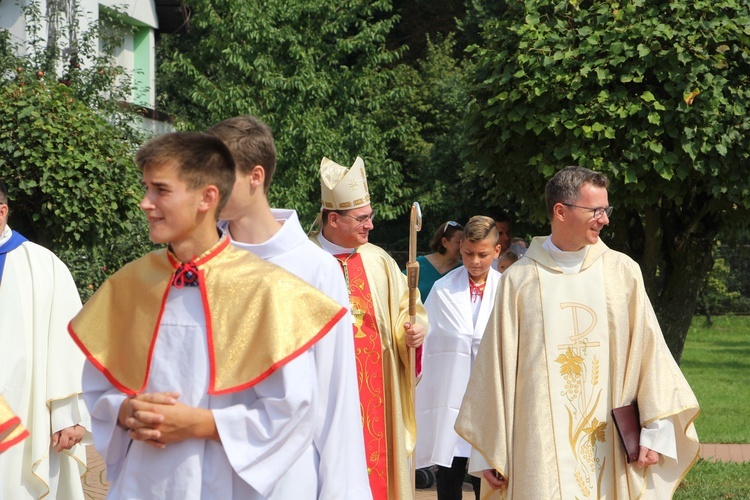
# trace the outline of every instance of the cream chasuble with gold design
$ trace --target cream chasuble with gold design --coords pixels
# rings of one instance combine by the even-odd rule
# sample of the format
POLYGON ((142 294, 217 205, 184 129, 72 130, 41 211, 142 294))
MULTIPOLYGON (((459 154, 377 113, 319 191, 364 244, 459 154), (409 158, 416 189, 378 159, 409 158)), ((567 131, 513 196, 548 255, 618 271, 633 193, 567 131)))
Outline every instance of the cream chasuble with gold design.
POLYGON ((612 463, 612 446, 605 446, 608 417, 609 383, 606 369, 609 365, 608 334, 606 320, 606 306, 604 294, 590 293, 591 289, 603 289, 602 265, 599 261, 583 272, 569 275, 551 272, 542 266, 538 268, 540 285, 544 292, 541 297, 542 302, 546 356, 551 403, 555 446, 559 464, 560 490, 563 498, 600 498, 611 493, 611 482, 605 473, 607 465, 612 463))
POLYGON ((482 499, 513 498, 566 499, 570 498, 655 499, 669 498, 699 455, 699 445, 693 422, 699 412, 698 402, 667 347, 645 289, 639 265, 623 254, 611 250, 601 241, 589 247, 579 273, 566 275, 543 247, 544 238, 535 238, 524 258, 504 272, 495 307, 482 340, 455 428, 493 468, 509 479, 507 487, 493 493, 484 482, 482 499), (642 470, 627 462, 609 411, 638 400, 642 426, 671 416, 674 426, 678 460, 661 456, 658 464, 642 470))

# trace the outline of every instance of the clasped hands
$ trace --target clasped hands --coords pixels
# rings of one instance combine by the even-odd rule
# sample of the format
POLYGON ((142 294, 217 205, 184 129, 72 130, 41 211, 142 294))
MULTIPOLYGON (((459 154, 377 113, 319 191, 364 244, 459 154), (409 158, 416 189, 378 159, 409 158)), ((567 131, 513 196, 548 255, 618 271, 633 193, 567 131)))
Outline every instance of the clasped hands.
POLYGON ((72 426, 62 429, 51 436, 51 446, 59 453, 66 450, 70 450, 72 447, 81 442, 85 435, 86 431, 83 426, 77 424, 72 426))
POLYGON ((144 393, 127 399, 121 405, 118 417, 118 425, 128 430, 128 434, 131 439, 143 442, 155 448, 164 449, 168 443, 179 442, 189 438, 210 439, 219 440, 212 412, 207 409, 191 407, 178 401, 179 394, 173 392, 144 393))
MULTIPOLYGON (((636 468, 640 469, 648 466, 657 464, 659 460, 659 455, 656 451, 649 449, 645 446, 641 446, 638 460, 635 464, 636 468)), ((508 479, 498 472, 493 469, 485 469, 483 472, 483 476, 492 489, 497 490, 508 485, 508 479)))

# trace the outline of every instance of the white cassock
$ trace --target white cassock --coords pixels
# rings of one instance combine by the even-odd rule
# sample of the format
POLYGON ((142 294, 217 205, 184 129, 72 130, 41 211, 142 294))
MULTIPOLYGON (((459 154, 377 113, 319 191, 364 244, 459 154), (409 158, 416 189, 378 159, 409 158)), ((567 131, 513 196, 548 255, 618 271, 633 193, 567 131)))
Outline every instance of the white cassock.
POLYGON ((416 412, 417 424, 416 467, 421 468, 435 464, 450 468, 454 457, 470 457, 471 446, 455 432, 454 426, 469 379, 473 362, 493 307, 501 274, 490 268, 481 303, 476 311, 470 296, 468 271, 464 266, 454 270, 436 282, 425 303, 429 322, 429 329, 424 345, 422 378, 416 389, 416 412))
MULTIPOLYGON (((212 410, 221 442, 193 439, 168 444, 165 449, 157 449, 139 441, 131 441, 125 430, 116 425, 119 409, 126 396, 112 385, 88 360, 84 369, 84 397, 91 412, 95 446, 106 462, 108 480, 110 484, 108 499, 234 499, 251 500, 271 498, 315 499, 314 491, 304 482, 285 485, 283 494, 274 491, 282 476, 310 447, 313 431, 311 406, 315 396, 312 356, 308 350, 249 389, 222 395, 208 395, 209 369, 205 321, 199 287, 186 287, 179 289, 173 287, 169 293, 156 342, 146 392, 174 391, 180 394, 179 401, 188 405, 212 410)), ((313 457, 307 454, 311 467, 313 457)))
MULTIPOLYGON (((84 499, 80 478, 86 471, 85 447, 81 444, 59 454, 51 446, 51 435, 63 429, 79 424, 90 430, 88 414, 81 398, 81 373, 84 361, 83 355, 67 334, 66 325, 82 306, 74 281, 67 268, 52 252, 30 241, 7 253, 0 288, 0 345, 3 351, 0 366, 0 391, 30 433, 30 437, 0 455, 0 498, 13 500, 29 498, 84 499)), ((7 225, 0 238, 0 246, 11 238, 11 230, 7 225)), ((83 443, 91 441, 88 430, 83 443)))
MULTIPOLYGON (((272 214, 283 226, 272 238, 261 244, 246 244, 231 240, 233 244, 281 267, 312 285, 347 308, 347 315, 312 347, 316 373, 318 399, 314 404, 316 418, 313 445, 303 457, 281 480, 278 491, 283 491, 285 484, 305 484, 309 491, 314 491, 316 483, 318 498, 328 500, 346 499, 365 500, 372 498, 367 473, 355 360, 353 336, 348 294, 341 270, 335 258, 310 241, 301 226, 294 210, 273 209, 272 214), (307 460, 308 453, 313 453, 314 462, 307 460)), ((219 225, 229 235, 228 224, 223 221, 219 225)))

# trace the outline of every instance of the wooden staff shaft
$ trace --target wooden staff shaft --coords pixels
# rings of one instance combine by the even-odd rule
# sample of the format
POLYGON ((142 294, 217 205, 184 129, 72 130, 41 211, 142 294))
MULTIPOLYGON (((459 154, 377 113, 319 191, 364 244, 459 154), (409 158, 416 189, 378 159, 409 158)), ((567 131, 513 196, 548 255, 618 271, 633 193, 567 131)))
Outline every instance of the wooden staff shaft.
MULTIPOLYGON (((406 266, 409 295, 409 321, 411 325, 416 324, 416 309, 417 299, 419 295, 418 289, 419 275, 419 264, 416 259, 417 255, 417 233, 421 228, 422 224, 421 211, 418 203, 414 202, 411 209, 410 220, 409 247, 409 259, 406 266)), ((409 349, 409 360, 411 396, 413 407, 415 410, 416 364, 416 349, 409 349)), ((416 484, 416 453, 412 452, 411 465, 412 498, 415 498, 416 484)))

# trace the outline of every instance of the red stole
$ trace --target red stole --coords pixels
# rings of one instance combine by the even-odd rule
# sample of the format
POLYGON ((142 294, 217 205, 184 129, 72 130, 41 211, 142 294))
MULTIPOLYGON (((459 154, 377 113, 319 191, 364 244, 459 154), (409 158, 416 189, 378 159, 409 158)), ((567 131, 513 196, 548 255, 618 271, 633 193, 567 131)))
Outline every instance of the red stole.
POLYGON ((388 499, 388 489, 387 438, 385 416, 385 397, 382 364, 382 347, 380 334, 376 322, 374 304, 360 254, 356 252, 350 254, 341 254, 335 256, 342 266, 349 291, 349 295, 354 323, 353 327, 360 402, 362 415, 366 457, 370 486, 374 500, 388 499))

